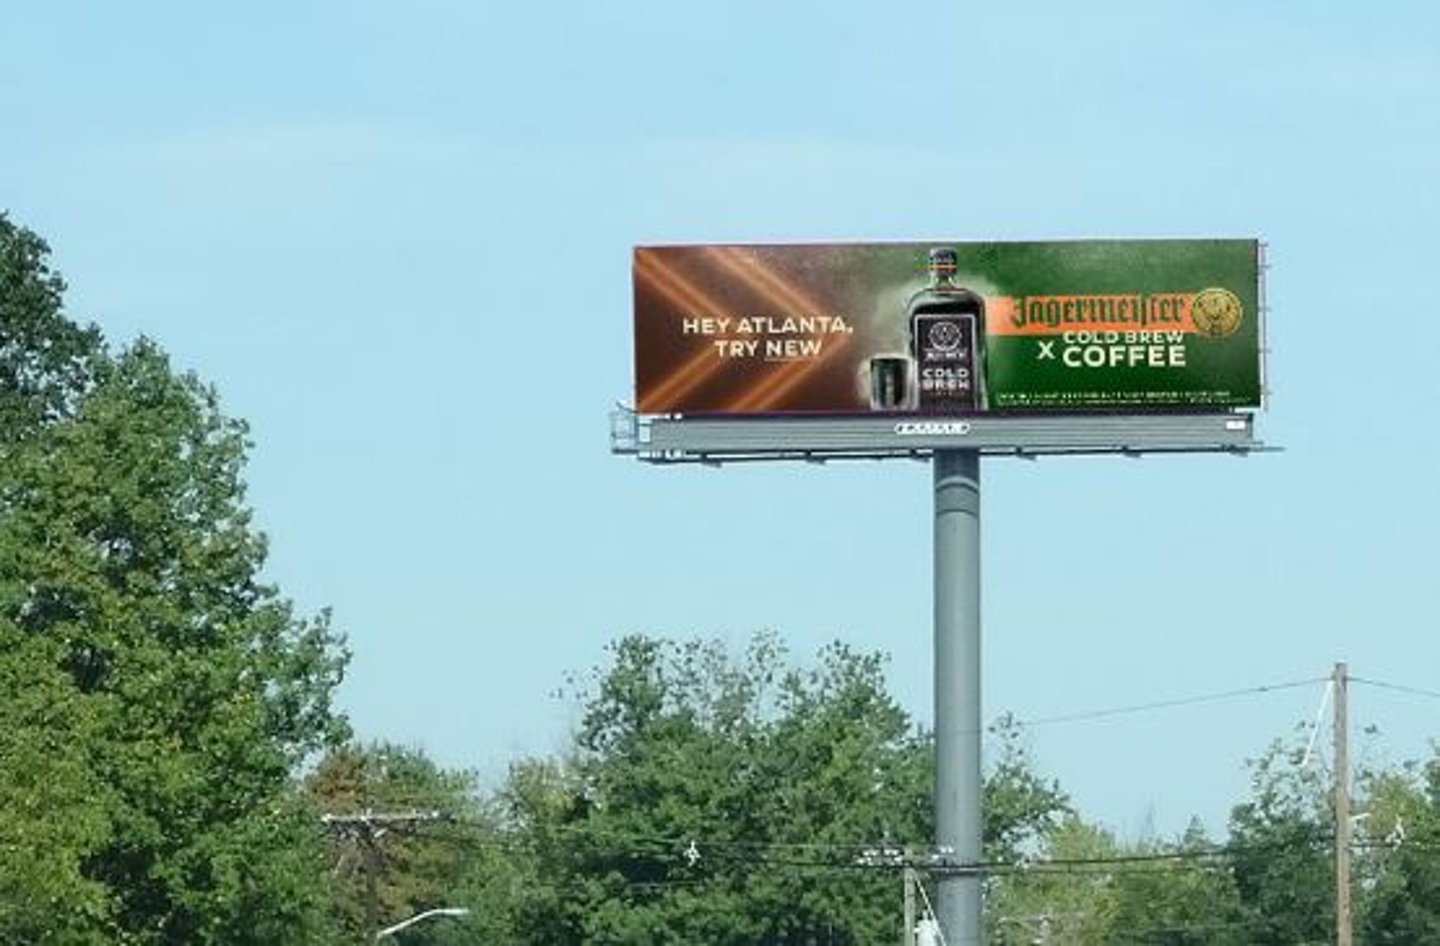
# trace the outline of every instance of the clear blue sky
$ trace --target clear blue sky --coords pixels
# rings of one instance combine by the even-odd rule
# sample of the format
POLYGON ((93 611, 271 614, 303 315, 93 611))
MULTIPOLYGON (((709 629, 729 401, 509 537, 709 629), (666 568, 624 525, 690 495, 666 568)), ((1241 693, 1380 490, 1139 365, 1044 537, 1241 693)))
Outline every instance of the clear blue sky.
MULTIPOLYGON (((1257 235, 1270 243, 1271 404, 1260 433, 1286 452, 1247 458, 987 460, 984 504, 986 713, 1039 717, 1321 676, 1339 659, 1369 678, 1440 690, 1440 640, 1432 610, 1440 582, 1436 256, 1440 249, 1440 9, 1433 3, 1128 2, 968 4, 727 0, 376 3, 12 3, 4 21, 0 207, 47 238, 71 286, 70 310, 122 341, 144 331, 220 389, 228 410, 253 422, 252 501, 272 542, 271 574, 305 610, 331 604, 356 656, 340 696, 362 736, 410 742, 494 781, 518 755, 560 750, 575 711, 550 693, 624 631, 744 639, 772 627, 802 656, 833 638, 891 653, 894 691, 921 720, 930 718, 929 470, 918 463, 657 470, 608 455, 607 410, 630 396, 630 250, 634 243, 1257 235)), ((1178 829, 1192 812, 1216 829, 1247 783, 1243 760, 1317 713, 1319 685, 1211 705, 1034 729, 1035 756, 1089 814, 1128 834, 1178 829)), ((1356 722, 1380 726, 1370 757, 1415 757, 1440 729, 1440 702, 1371 688, 1355 691, 1356 722)))

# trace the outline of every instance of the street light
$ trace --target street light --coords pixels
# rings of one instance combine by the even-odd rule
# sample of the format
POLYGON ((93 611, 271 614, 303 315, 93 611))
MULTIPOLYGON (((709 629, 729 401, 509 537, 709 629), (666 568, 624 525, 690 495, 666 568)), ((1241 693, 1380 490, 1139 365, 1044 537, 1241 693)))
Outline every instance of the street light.
POLYGON ((471 911, 467 908, 455 907, 429 909, 398 923, 380 930, 376 932, 375 937, 377 941, 385 937, 390 936, 410 926, 430 918, 441 916, 460 917, 467 916, 471 911))

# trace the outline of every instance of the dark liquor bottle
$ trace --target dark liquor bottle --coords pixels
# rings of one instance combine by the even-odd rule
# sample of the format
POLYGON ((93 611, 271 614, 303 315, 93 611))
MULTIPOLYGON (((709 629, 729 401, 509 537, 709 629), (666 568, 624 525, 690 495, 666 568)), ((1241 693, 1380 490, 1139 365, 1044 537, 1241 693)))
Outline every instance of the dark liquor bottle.
POLYGON ((956 283, 957 255, 953 248, 935 248, 929 254, 930 284, 913 295, 906 306, 911 354, 915 361, 919 411, 926 413, 972 413, 983 410, 986 405, 984 374, 984 298, 956 283))

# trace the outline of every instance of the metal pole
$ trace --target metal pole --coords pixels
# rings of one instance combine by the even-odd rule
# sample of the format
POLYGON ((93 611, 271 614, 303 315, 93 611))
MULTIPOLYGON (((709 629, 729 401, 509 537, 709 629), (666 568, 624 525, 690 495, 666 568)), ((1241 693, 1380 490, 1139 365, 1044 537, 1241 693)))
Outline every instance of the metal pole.
POLYGON ((1350 946, 1353 942, 1351 893, 1351 831, 1350 772, 1348 738, 1348 669, 1346 663, 1337 663, 1333 671, 1334 797, 1335 840, 1334 846, 1335 880, 1336 946, 1350 946))
MULTIPOLYGON (((935 527, 934 536, 934 685, 936 770, 935 814, 937 846, 962 867, 981 864, 980 538, 980 456, 976 450, 936 450, 934 457, 935 527)), ((943 941, 949 946, 979 946, 981 938, 982 880, 978 870, 959 873, 937 873, 936 905, 943 941)))

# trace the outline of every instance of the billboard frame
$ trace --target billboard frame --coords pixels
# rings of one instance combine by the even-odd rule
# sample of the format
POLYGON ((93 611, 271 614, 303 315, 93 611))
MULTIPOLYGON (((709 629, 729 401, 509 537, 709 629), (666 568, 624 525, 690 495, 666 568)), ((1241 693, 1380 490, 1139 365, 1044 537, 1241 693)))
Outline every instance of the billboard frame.
POLYGON ((658 464, 746 462, 788 460, 819 462, 846 459, 928 458, 938 451, 973 450, 984 456, 1038 457, 1052 455, 1175 453, 1223 453, 1243 455, 1272 449, 1256 438, 1254 413, 1237 411, 1180 414, 1054 415, 931 417, 911 415, 856 416, 744 417, 640 415, 622 406, 611 415, 611 452, 658 464))
MULTIPOLYGON (((635 246, 631 281, 635 294, 633 405, 642 416, 744 419, 815 417, 846 419, 854 416, 899 414, 929 416, 992 414, 1001 416, 1176 415, 1207 413, 1264 412, 1268 401, 1268 298, 1269 244, 1260 236, 1211 238, 1187 237, 972 241, 883 241, 879 242, 663 244, 635 246), (1190 327, 1182 330, 1186 339, 1210 338, 1208 344, 1231 344, 1231 329, 1213 326, 1203 331, 1190 324, 1190 297, 1218 295, 1245 300, 1244 313, 1253 305, 1254 323, 1251 355, 1250 398, 1228 390, 1215 392, 1213 401, 1198 389, 1186 397, 1187 385, 1164 392, 1149 389, 1143 380, 1132 394, 1107 397, 1099 388, 1087 394, 1068 390, 1025 400, 1026 392, 995 395, 1004 400, 973 405, 962 403, 916 403, 915 358, 921 357, 912 313, 908 344, 888 334, 899 330, 870 313, 871 290, 861 291, 838 262, 823 256, 831 252, 857 254, 858 264, 877 254, 890 254, 930 246, 932 288, 913 293, 910 298, 935 293, 936 253, 948 250, 952 259, 947 272, 955 272, 955 253, 961 253, 962 275, 952 287, 954 292, 983 299, 982 312, 993 303, 1014 306, 1057 306, 1059 302, 1158 306, 1188 293, 1183 316, 1155 315, 1161 321, 1132 332, 1122 312, 1075 316, 1079 321, 1063 332, 1053 321, 1041 322, 1005 308, 975 318, 995 321, 974 343, 987 350, 1004 341, 1065 336, 1063 350, 1043 342, 1039 360, 1052 367, 1062 360, 1071 367, 1099 368, 1090 356, 1123 344, 1134 350, 1124 355, 1133 368, 1137 357, 1162 360, 1176 356, 1165 352, 1182 337, 1169 331, 1161 343, 1162 323, 1180 319, 1190 327), (757 359, 756 346, 765 345, 766 361, 775 361, 791 374, 754 375, 764 379, 760 387, 779 378, 781 392, 796 384, 796 372, 788 369, 819 357, 821 340, 836 332, 855 339, 860 349, 820 368, 819 375, 798 372, 802 383, 812 385, 817 378, 825 385, 825 394, 797 397, 778 395, 772 383, 768 405, 740 387, 726 395, 713 392, 696 396, 697 385, 714 387, 714 370, 698 371, 696 357, 706 348, 694 345, 661 354, 653 351, 668 321, 669 331, 704 339, 718 348, 715 365, 745 366, 757 359), (1216 280, 1203 290, 1175 292, 1153 273, 1136 283, 1114 281, 1119 263, 1106 259, 1105 253, 1138 254, 1147 265, 1188 266, 1201 253, 1221 253, 1216 280), (858 365, 903 359, 910 362, 909 394, 901 405, 871 391, 868 411, 864 393, 837 395, 833 388, 851 372, 839 370, 858 357, 858 365), (969 259, 979 253, 1004 251, 1013 254, 1045 254, 1037 263, 1066 269, 1062 275, 1032 283, 1013 275, 986 275, 999 264, 969 259), (815 355, 776 347, 773 360, 768 353, 777 342, 770 334, 798 332, 814 344, 815 355), (1251 271, 1241 282, 1225 276, 1225 265, 1241 265, 1234 259, 1225 260, 1243 247, 1249 251, 1251 271), (1065 286, 1070 278, 1086 278, 1085 290, 1076 295, 1065 286), (807 315, 822 324, 806 328, 807 315), (657 364, 666 366, 656 381, 657 364), (1099 255, 1100 263, 1081 254, 1099 255), (1070 274, 1068 268, 1089 266, 1070 274), (1149 345, 1148 355, 1138 349, 1149 345)), ((993 362, 989 370, 980 368, 982 402, 987 380, 998 385, 993 362)), ((1210 377, 1220 366, 1191 365, 1198 377, 1210 377)), ((876 285, 889 294, 902 284, 883 278, 876 285)), ((886 295, 886 307, 900 304, 886 295)), ((872 285, 868 277, 858 284, 861 288, 872 285)))

